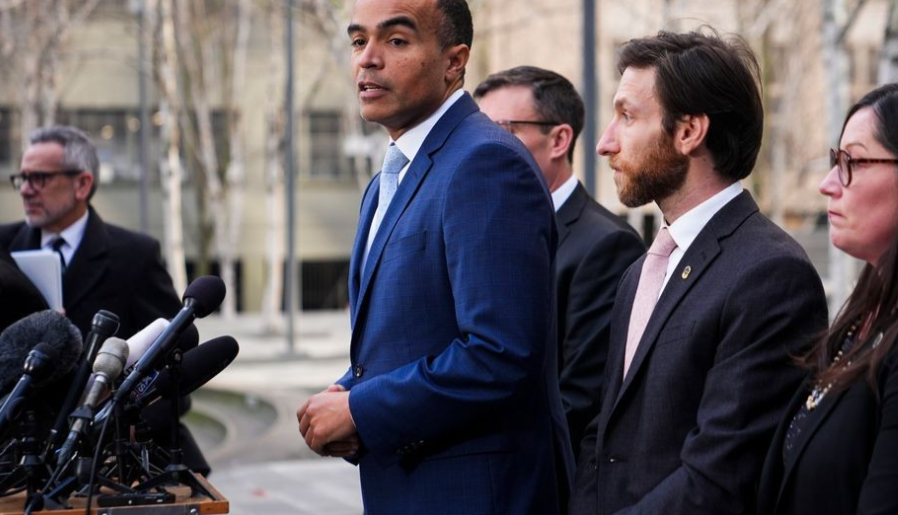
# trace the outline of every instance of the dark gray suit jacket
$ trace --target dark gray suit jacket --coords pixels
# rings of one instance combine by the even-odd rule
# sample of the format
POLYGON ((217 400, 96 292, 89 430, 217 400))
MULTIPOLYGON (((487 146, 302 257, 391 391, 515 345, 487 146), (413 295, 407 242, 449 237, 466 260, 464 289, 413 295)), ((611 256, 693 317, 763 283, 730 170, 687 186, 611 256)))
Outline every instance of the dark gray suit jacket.
POLYGON ((762 462, 777 423, 803 374, 791 361, 788 354, 805 348, 812 336, 827 326, 827 310, 822 284, 805 253, 792 238, 759 213, 750 195, 745 191, 722 208, 702 230, 675 269, 650 318, 626 380, 622 383, 622 366, 629 321, 643 260, 636 261, 622 280, 614 309, 605 396, 595 432, 584 439, 570 513, 707 515, 756 514, 757 488, 762 462))
POLYGON ((599 414, 604 369, 607 356, 612 309, 619 281, 626 270, 638 257, 645 253, 645 245, 636 232, 625 222, 591 198, 582 184, 578 183, 576 188, 556 214, 559 238, 556 260, 558 319, 559 384, 574 452, 576 457, 585 426, 599 414))

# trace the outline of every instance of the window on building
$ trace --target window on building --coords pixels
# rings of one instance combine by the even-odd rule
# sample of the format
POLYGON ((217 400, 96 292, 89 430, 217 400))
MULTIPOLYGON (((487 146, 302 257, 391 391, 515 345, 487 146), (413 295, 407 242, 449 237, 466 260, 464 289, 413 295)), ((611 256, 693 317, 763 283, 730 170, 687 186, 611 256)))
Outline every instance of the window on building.
POLYGON ((337 111, 310 111, 307 116, 309 136, 310 176, 314 178, 328 178, 339 179, 348 174, 348 160, 343 154, 342 149, 343 137, 341 113, 337 111))
MULTIPOLYGON (((141 171, 140 164, 140 121, 138 112, 121 109, 67 109, 58 111, 56 123, 78 127, 90 135, 96 147, 101 164, 100 177, 101 182, 120 181, 139 181, 141 171)), ((157 155, 158 145, 158 128, 153 127, 150 139, 150 156, 157 155)), ((156 169, 156 164, 151 161, 151 170, 156 169)))

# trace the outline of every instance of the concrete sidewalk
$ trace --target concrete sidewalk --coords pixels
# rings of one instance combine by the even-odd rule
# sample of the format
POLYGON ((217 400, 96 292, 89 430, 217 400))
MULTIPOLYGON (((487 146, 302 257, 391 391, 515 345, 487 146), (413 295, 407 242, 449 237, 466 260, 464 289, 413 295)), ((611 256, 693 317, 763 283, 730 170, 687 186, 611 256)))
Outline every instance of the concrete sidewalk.
POLYGON ((357 469, 342 460, 318 457, 307 448, 298 431, 295 412, 308 396, 325 388, 342 375, 349 365, 349 346, 350 336, 348 311, 305 313, 298 318, 296 326, 296 348, 289 354, 285 335, 265 333, 261 318, 255 315, 242 315, 228 322, 214 315, 196 322, 203 342, 220 335, 232 335, 240 344, 240 353, 235 361, 194 396, 194 411, 219 423, 222 428, 223 438, 203 438, 204 429, 193 430, 214 470, 209 480, 230 502, 230 513, 236 515, 296 515, 300 514, 359 515, 363 513, 357 469), (230 398, 243 399, 236 405, 230 401, 215 401, 222 394, 230 394, 230 398))

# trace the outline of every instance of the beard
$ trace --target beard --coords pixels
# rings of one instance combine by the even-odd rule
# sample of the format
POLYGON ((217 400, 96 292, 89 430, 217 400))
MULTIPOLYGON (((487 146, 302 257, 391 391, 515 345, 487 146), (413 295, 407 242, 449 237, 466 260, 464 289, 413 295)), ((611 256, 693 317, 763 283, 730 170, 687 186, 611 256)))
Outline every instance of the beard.
POLYGON ((687 156, 677 152, 673 144, 673 137, 662 132, 636 161, 628 161, 619 154, 613 155, 610 160, 611 167, 621 173, 615 174, 615 182, 620 201, 629 208, 633 208, 666 198, 681 188, 685 181, 689 162, 687 156))

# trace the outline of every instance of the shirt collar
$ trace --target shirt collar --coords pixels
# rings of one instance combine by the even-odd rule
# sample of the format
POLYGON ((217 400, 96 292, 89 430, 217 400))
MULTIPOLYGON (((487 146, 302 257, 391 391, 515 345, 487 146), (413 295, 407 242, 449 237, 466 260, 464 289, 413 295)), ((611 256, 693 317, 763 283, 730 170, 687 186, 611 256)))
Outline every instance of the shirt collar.
POLYGON ((737 181, 685 213, 672 224, 668 226, 665 222, 662 226, 667 226, 673 239, 677 245, 677 249, 685 252, 708 222, 718 211, 742 192, 742 184, 737 181))
POLYGON ((452 94, 431 116, 416 126, 407 131, 395 141, 395 144, 410 162, 414 161, 416 155, 420 149, 430 132, 439 120, 448 110, 459 99, 465 94, 464 90, 460 89, 452 94))
POLYGON ((50 246, 53 241, 59 237, 63 238, 68 246, 73 249, 77 249, 83 237, 85 232, 90 210, 87 210, 84 215, 59 233, 55 233, 43 230, 41 230, 41 248, 50 246))
POLYGON ((555 212, 557 212, 569 198, 577 187, 579 181, 576 176, 572 174, 561 186, 551 193, 553 204, 555 208, 555 212))

